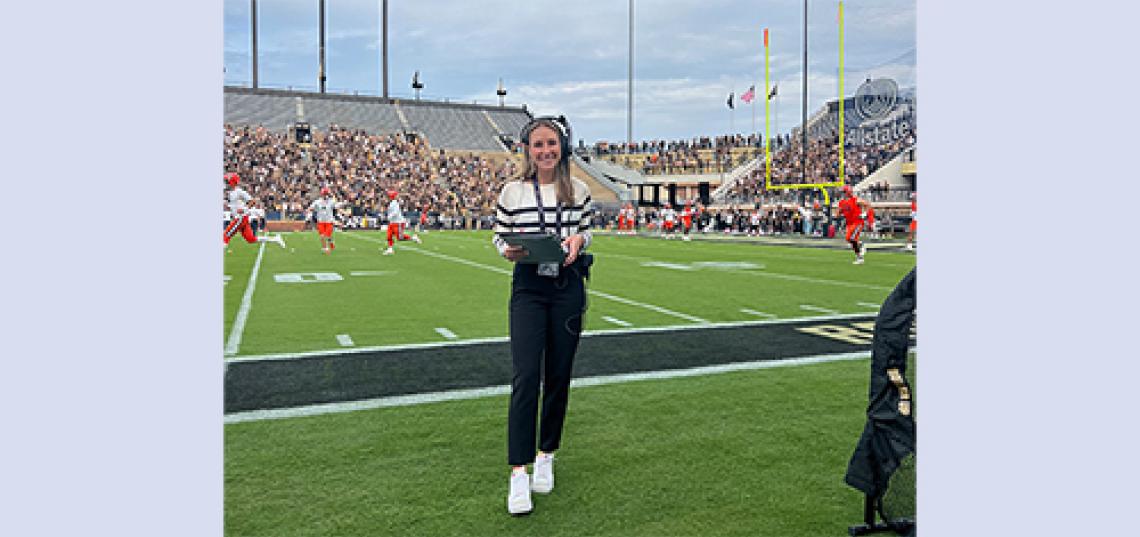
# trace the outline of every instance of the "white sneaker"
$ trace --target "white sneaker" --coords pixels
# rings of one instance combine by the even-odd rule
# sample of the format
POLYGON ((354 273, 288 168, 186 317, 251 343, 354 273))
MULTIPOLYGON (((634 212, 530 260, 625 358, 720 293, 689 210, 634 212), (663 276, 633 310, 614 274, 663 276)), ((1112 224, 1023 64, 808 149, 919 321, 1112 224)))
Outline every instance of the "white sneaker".
POLYGON ((525 471, 517 472, 512 472, 510 478, 510 489, 507 501, 508 511, 511 515, 516 516, 529 514, 533 509, 533 504, 531 499, 530 478, 525 471))
POLYGON ((390 255, 394 254, 394 250, 390 247, 383 251, 383 255, 390 255))
POLYGON ((867 247, 865 243, 860 246, 859 257, 861 259, 865 256, 866 250, 867 247))
POLYGON ((911 244, 907 243, 905 249, 908 250, 914 250, 914 248, 913 244, 911 244))
POLYGON ((412 238, 412 240, 418 244, 422 244, 422 240, 417 236, 419 235, 413 235, 412 238))
POLYGON ((854 261, 853 260, 853 264, 859 265, 864 264, 864 258, 860 256, 854 261))
POLYGON ((550 454, 541 454, 536 457, 533 468, 534 473, 532 480, 531 488, 533 492, 541 494, 547 494, 551 492, 554 486, 553 467, 554 456, 550 454))

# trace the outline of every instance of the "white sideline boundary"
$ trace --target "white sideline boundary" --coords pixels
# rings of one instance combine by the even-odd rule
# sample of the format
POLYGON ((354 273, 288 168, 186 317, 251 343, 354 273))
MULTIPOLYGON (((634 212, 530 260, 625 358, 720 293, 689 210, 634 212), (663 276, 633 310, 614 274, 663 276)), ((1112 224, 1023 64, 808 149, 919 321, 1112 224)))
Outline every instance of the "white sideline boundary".
MULTIPOLYGON (((588 288, 588 293, 594 295, 621 303, 644 308, 660 313, 703 324, 709 324, 708 320, 653 305, 639 302, 588 288)), ((426 255, 459 263, 473 267, 508 275, 512 275, 512 271, 440 253, 429 251, 425 249, 405 245, 404 249, 426 255)), ((375 242, 379 240, 361 236, 356 238, 375 242)))
MULTIPOLYGON (((370 352, 379 352, 409 350, 503 342, 509 342, 509 337, 505 336, 438 342, 401 344, 347 349, 339 348, 300 352, 242 356, 225 358, 226 363, 303 359, 323 357, 333 353, 339 355, 370 352)), ((802 322, 861 319, 876 315, 872 312, 862 312, 835 315, 780 319, 713 322, 706 324, 689 324, 615 329, 593 330, 584 331, 581 337, 679 331, 718 328, 730 328, 752 326, 787 324, 802 322)))
POLYGON ((224 351, 225 356, 230 356, 234 355, 238 352, 243 334, 245 325, 252 306, 252 297, 256 284, 260 266, 265 248, 266 243, 262 242, 248 282, 247 286, 230 332, 224 351))
MULTIPOLYGON (((475 399, 510 394, 510 385, 500 385, 492 387, 434 392, 386 397, 338 403, 328 403, 287 408, 237 412, 225 415, 224 424, 322 415, 380 408, 397 407, 448 401, 475 399)), ((684 369, 666 370, 578 378, 571 380, 571 388, 580 388, 649 380, 656 380, 700 376, 737 371, 757 370, 869 358, 872 353, 867 351, 818 355, 778 360, 763 360, 704 366, 684 369)))

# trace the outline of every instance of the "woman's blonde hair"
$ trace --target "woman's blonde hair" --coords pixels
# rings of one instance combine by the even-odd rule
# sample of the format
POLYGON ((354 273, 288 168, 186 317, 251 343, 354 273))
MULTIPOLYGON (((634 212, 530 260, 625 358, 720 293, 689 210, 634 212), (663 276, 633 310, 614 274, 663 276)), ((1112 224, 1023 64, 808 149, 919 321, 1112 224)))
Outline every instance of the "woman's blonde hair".
POLYGON ((529 134, 540 126, 544 126, 554 131, 560 140, 560 159, 554 170, 555 183, 558 201, 565 205, 575 205, 574 193, 569 166, 571 143, 564 127, 557 124, 554 119, 544 118, 539 118, 534 120, 522 130, 525 139, 524 148, 524 164, 521 174, 515 177, 515 181, 525 181, 537 176, 537 167, 529 152, 529 134))

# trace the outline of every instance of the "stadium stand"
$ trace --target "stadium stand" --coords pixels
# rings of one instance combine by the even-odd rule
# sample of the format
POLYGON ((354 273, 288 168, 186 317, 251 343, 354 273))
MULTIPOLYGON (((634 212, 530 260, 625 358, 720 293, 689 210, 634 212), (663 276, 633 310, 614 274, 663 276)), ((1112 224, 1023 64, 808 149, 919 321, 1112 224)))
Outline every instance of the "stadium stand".
POLYGON ((224 122, 231 125, 259 125, 273 131, 283 131, 300 119, 319 129, 326 130, 333 126, 363 130, 372 134, 389 134, 403 132, 415 132, 427 137, 433 148, 485 151, 504 151, 499 134, 507 134, 516 137, 519 130, 531 117, 524 109, 426 101, 395 101, 376 97, 228 87, 224 91, 224 122))

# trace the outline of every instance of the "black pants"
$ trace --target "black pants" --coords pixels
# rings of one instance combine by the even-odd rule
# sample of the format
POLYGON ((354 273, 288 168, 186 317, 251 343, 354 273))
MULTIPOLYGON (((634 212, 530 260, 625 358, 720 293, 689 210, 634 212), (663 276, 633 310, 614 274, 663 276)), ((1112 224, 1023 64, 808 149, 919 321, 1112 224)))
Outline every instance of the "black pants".
POLYGON ((514 467, 532 463, 535 457, 536 419, 541 379, 542 383, 541 427, 539 448, 546 453, 558 449, 566 412, 573 361, 582 328, 585 293, 582 277, 572 267, 561 267, 559 276, 555 278, 537 275, 536 265, 516 264, 513 277, 510 304, 510 338, 513 376, 508 421, 508 463, 514 467))

